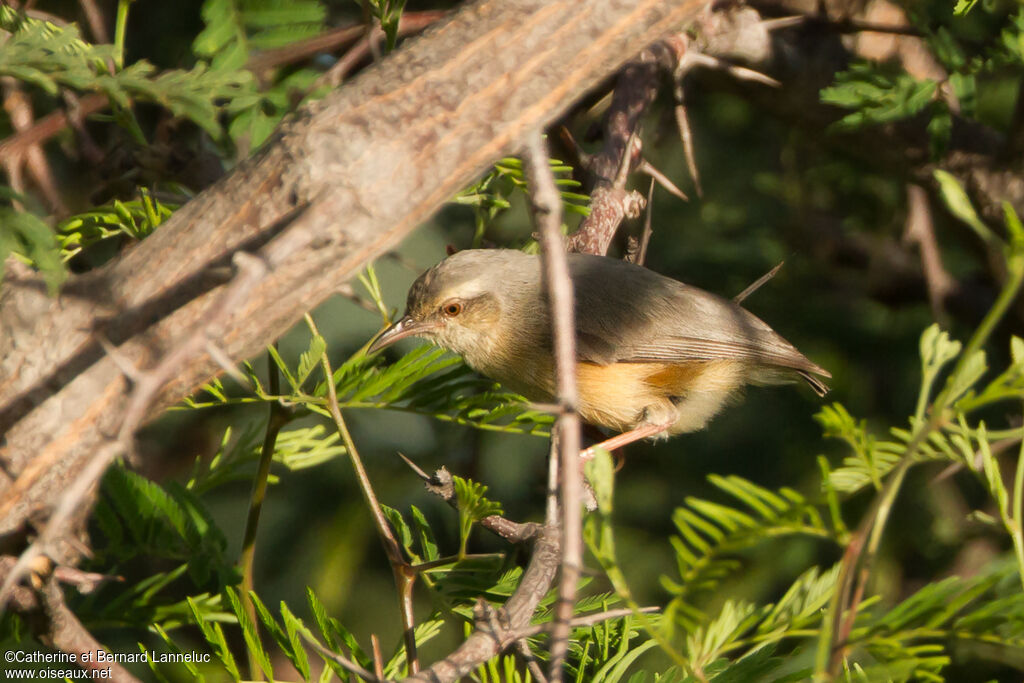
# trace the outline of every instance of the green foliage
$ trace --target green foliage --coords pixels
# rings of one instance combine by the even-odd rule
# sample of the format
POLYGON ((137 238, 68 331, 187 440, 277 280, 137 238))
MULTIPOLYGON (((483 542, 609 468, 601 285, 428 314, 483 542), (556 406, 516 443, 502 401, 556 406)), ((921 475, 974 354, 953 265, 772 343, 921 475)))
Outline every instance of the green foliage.
MULTIPOLYGON (((473 242, 473 248, 480 246, 485 231, 498 214, 510 207, 512 198, 517 194, 525 196, 526 183, 521 160, 509 157, 501 160, 481 180, 460 192, 452 201, 457 204, 472 206, 475 212, 476 232, 473 242)), ((572 191, 581 184, 571 177, 572 167, 552 158, 549 163, 562 199, 564 213, 585 216, 589 214, 589 196, 572 191)))
POLYGON ((488 487, 480 483, 461 478, 456 476, 453 480, 459 518, 459 556, 464 558, 469 535, 473 524, 480 521, 489 516, 502 514, 502 508, 500 504, 485 497, 488 487))
POLYGON ((177 207, 160 202, 143 188, 138 200, 122 201, 116 199, 105 205, 63 220, 57 225, 57 236, 60 243, 62 259, 67 261, 95 244, 119 237, 126 237, 132 240, 141 240, 150 234, 169 217, 177 207))
POLYGON ((219 103, 236 98, 248 88, 248 79, 236 72, 210 69, 202 63, 188 71, 172 70, 160 73, 149 62, 141 61, 111 72, 109 67, 120 54, 112 45, 94 45, 84 42, 73 24, 63 27, 27 17, 6 6, 0 6, 0 29, 11 34, 0 53, 0 73, 38 87, 54 96, 62 86, 81 92, 97 92, 105 94, 118 107, 127 110, 134 98, 149 101, 165 107, 175 114, 192 120, 215 138, 220 136, 221 130, 218 120, 219 103))
POLYGON ((14 254, 23 258, 38 268, 46 283, 51 294, 55 293, 57 289, 66 277, 66 272, 61 263, 59 247, 53 231, 44 221, 28 211, 16 211, 10 208, 0 206, 0 281, 4 276, 5 262, 9 255, 14 254))
POLYGON ((119 562, 141 555, 148 557, 187 561, 190 574, 198 586, 217 576, 222 581, 230 579, 232 571, 224 556, 228 543, 200 501, 187 489, 172 482, 164 488, 122 467, 112 467, 103 479, 103 500, 96 505, 95 518, 107 541, 104 552, 109 559, 119 562))
POLYGON ((744 506, 745 510, 694 497, 687 498, 685 507, 678 508, 672 516, 680 535, 671 538, 679 571, 679 581, 663 577, 662 584, 673 597, 666 612, 687 629, 702 621, 704 616, 693 604, 695 597, 715 590, 723 578, 740 568, 741 563, 729 555, 740 550, 784 536, 803 535, 826 540, 835 540, 835 532, 827 526, 818 508, 795 490, 785 487, 775 492, 737 476, 721 477, 713 474, 709 479, 715 486, 744 506))
MULTIPOLYGON (((821 101, 851 111, 832 126, 837 131, 850 131, 904 120, 918 115, 927 116, 933 158, 939 158, 944 154, 952 133, 954 114, 968 118, 976 115, 979 90, 985 86, 987 77, 1007 67, 1019 68, 1024 62, 1024 10, 1019 9, 1007 19, 998 40, 987 42, 983 49, 957 37, 949 26, 936 26, 917 12, 911 15, 931 51, 949 73, 948 82, 941 84, 931 79, 917 79, 896 64, 863 61, 852 64, 848 70, 836 74, 834 84, 821 90, 821 101)), ((960 15, 968 13, 976 3, 972 0, 959 0, 954 13, 960 15)), ((997 3, 987 3, 986 12, 999 15, 1002 11, 997 3)))
MULTIPOLYGON (((491 431, 545 435, 553 419, 550 415, 533 409, 519 396, 503 390, 495 383, 475 374, 457 358, 425 344, 385 367, 380 356, 369 356, 360 349, 334 371, 334 381, 340 407, 344 409, 390 409, 430 416, 440 420, 491 431)), ((293 368, 272 348, 268 350, 278 369, 292 388, 290 395, 271 395, 250 364, 245 364, 243 368, 253 392, 243 396, 229 395, 221 381, 216 380, 203 387, 207 399, 191 398, 184 403, 189 408, 196 408, 282 401, 328 417, 326 406, 327 387, 322 380, 308 392, 302 388, 316 368, 314 360, 325 350, 323 341, 314 336, 308 349, 293 368)))
POLYGON ((851 66, 849 70, 836 74, 836 84, 822 90, 821 97, 823 102, 854 111, 841 119, 836 125, 840 130, 851 130, 871 125, 887 123, 910 117, 924 110, 932 101, 936 92, 937 84, 931 80, 918 81, 904 71, 894 68, 886 68, 867 62, 860 62, 851 66))
MULTIPOLYGON (((254 476, 261 449, 264 433, 259 425, 251 425, 234 439, 232 427, 225 429, 217 452, 209 459, 196 458, 186 485, 187 489, 201 494, 233 481, 249 480, 254 476)), ((273 462, 290 472, 318 466, 346 453, 344 446, 339 443, 341 437, 335 432, 327 433, 323 424, 315 426, 281 431, 276 438, 273 462)), ((278 483, 279 477, 272 472, 268 478, 270 484, 278 483)))
POLYGON ((205 27, 193 43, 193 51, 198 57, 209 60, 213 70, 226 74, 236 74, 250 86, 243 96, 235 97, 226 108, 231 118, 228 131, 232 140, 253 150, 263 144, 283 117, 308 96, 323 92, 315 85, 320 74, 310 69, 302 68, 268 77, 265 73, 256 74, 262 83, 259 87, 249 69, 253 67, 250 60, 255 51, 277 49, 325 32, 326 8, 316 0, 206 0, 201 8, 205 27))
POLYGON ((211 66, 216 69, 237 70, 245 67, 252 51, 278 48, 319 33, 323 30, 326 11, 323 5, 315 0, 207 0, 203 5, 201 13, 206 26, 193 42, 193 50, 196 55, 210 60, 211 66))
POLYGON ((397 40, 399 23, 407 0, 367 0, 365 4, 371 14, 379 23, 386 36, 387 42, 386 48, 388 53, 394 49, 397 40))
MULTIPOLYGON (((1024 450, 1020 450, 1019 406, 1024 396, 1024 340, 1010 338, 1008 366, 988 368, 1003 354, 984 349, 1001 312, 1017 297, 1024 272, 1024 226, 1008 206, 1003 231, 990 228, 953 175, 934 174, 949 213, 969 226, 993 258, 1005 257, 1005 290, 976 335, 962 344, 934 325, 920 335, 921 385, 910 419, 888 426, 835 402, 817 415, 825 434, 841 441, 846 451, 837 466, 820 456, 821 485, 769 488, 739 476, 710 475, 712 494, 687 497, 671 518, 678 532, 669 543, 677 574, 661 580, 670 597, 661 615, 640 612, 617 552, 613 461, 602 452, 586 467, 599 509, 585 520, 589 570, 574 611, 590 616, 622 604, 634 613, 573 628, 569 643, 568 680, 642 683, 792 681, 824 676, 823 666, 809 667, 816 639, 830 647, 829 628, 850 613, 837 608, 844 571, 872 570, 870 559, 848 566, 852 541, 868 542, 866 519, 882 530, 906 469, 923 463, 958 468, 972 477, 975 531, 1013 549, 979 575, 928 580, 908 598, 869 582, 845 643, 839 677, 848 680, 944 680, 952 664, 989 656, 1023 670, 1024 586, 1024 450), (808 566, 776 580, 784 587, 766 598, 743 600, 731 590, 752 549, 764 550, 793 535, 818 539, 841 563, 808 566), (851 535, 844 519, 860 516, 860 528, 851 535)), ((333 658, 318 654, 311 641, 372 671, 369 637, 307 589, 305 606, 268 601, 258 591, 243 593, 228 540, 205 507, 230 484, 251 480, 266 433, 262 418, 268 403, 285 407, 286 419, 304 418, 303 427, 282 429, 276 440, 271 484, 297 470, 318 467, 347 453, 327 416, 328 380, 334 384, 342 410, 398 410, 492 431, 544 435, 552 419, 435 348, 421 347, 389 364, 358 349, 325 378, 322 367, 331 345, 314 330, 306 350, 294 356, 267 349, 285 388, 272 393, 250 363, 243 366, 244 387, 217 380, 179 409, 234 408, 213 458, 198 458, 182 484, 152 482, 121 467, 107 474, 92 520, 95 555, 89 569, 129 578, 68 599, 88 628, 131 630, 175 653, 204 649, 215 657, 215 667, 150 665, 154 677, 312 679, 320 656, 325 664, 321 679, 356 680, 333 658)), ((239 147, 260 145, 285 113, 315 92, 319 71, 295 67, 259 68, 259 54, 325 31, 326 6, 310 0, 206 0, 202 9, 205 25, 192 50, 203 62, 191 70, 160 73, 144 62, 122 67, 123 21, 115 45, 89 45, 76 32, 0 9, 0 27, 10 34, 0 55, 0 73, 52 95, 62 88, 107 94, 115 104, 117 120, 140 132, 128 108, 134 100, 158 103, 222 140, 221 117, 230 119, 227 134, 239 147)), ((523 578, 522 556, 466 553, 472 524, 503 509, 486 497, 486 485, 455 476, 457 513, 442 504, 383 509, 405 554, 417 568, 415 640, 422 645, 447 630, 472 629, 481 598, 493 608, 503 605, 523 578)), ((974 116, 985 77, 1024 62, 1024 12, 1016 12, 984 50, 944 27, 925 26, 926 39, 951 74, 947 85, 917 80, 889 66, 853 65, 821 97, 849 112, 837 126, 844 131, 928 116, 937 156, 953 125, 945 87, 956 93, 962 116, 974 116)), ((174 211, 141 188, 135 200, 110 202, 51 227, 31 214, 0 208, 0 258, 12 252, 37 266, 56 288, 62 276, 61 262, 107 240, 143 238, 174 211)), ((509 158, 454 200, 476 210, 477 244, 494 217, 525 195, 521 163, 509 158)), ((520 660, 505 653, 480 666, 475 681, 529 681, 533 678, 520 660)), ((586 215, 587 207, 568 166, 552 160, 567 212, 586 215)), ((404 3, 372 0, 365 6, 380 22, 392 48, 404 3)), ((381 657, 386 677, 403 677, 410 667, 398 638, 381 657)), ((390 317, 374 270, 360 278, 384 322, 390 317)), ((3 643, 30 638, 24 622, 6 614, 0 622, 3 643)), ((553 590, 541 602, 533 623, 549 623, 557 596, 553 590)), ((526 640, 543 661, 548 636, 540 631, 526 640)), ((964 15, 977 3, 961 0, 955 10, 964 15)), ((989 17, 998 3, 982 3, 980 9, 989 17)))

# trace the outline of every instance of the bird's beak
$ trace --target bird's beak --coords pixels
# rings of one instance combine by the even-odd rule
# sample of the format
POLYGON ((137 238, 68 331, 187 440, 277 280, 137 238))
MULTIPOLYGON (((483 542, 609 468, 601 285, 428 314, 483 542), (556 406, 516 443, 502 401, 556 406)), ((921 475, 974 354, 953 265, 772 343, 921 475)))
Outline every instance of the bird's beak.
POLYGON ((372 354, 398 341, 407 337, 421 335, 436 328, 438 324, 431 322, 418 322, 406 315, 379 335, 367 350, 367 354, 372 354))

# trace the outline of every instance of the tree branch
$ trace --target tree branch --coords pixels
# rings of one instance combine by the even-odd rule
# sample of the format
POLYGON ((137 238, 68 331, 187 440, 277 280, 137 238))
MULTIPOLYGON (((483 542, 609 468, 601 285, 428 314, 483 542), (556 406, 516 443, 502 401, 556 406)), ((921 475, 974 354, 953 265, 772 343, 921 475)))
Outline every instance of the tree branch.
MULTIPOLYGON (((48 508, 117 430, 128 405, 128 389, 114 363, 104 355, 93 333, 100 329, 136 368, 152 367, 165 349, 176 349, 215 304, 225 284, 217 273, 237 250, 252 251, 274 268, 234 309, 220 336, 209 340, 235 361, 253 356, 371 260, 389 248, 495 160, 521 148, 525 134, 553 120, 583 93, 651 41, 681 26, 706 4, 703 0, 586 1, 484 0, 471 4, 285 124, 265 149, 180 210, 152 236, 102 269, 70 279, 58 301, 48 300, 38 279, 24 278, 7 280, 0 296, 0 431, 6 431, 0 462, 16 483, 0 482, 0 537, 17 530, 33 509, 48 508), (307 207, 299 221, 285 226, 280 222, 298 207, 307 207)), ((146 417, 151 417, 221 371, 216 362, 204 354, 179 370, 156 396, 146 417)), ((65 564, 75 554, 67 547, 55 559, 65 564)))

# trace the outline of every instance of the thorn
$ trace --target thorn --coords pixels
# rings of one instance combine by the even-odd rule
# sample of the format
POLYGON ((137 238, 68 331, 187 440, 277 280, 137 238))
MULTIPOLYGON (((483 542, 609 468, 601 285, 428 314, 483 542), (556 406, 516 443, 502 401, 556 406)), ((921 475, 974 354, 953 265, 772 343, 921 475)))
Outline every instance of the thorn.
POLYGON ((638 250, 636 263, 641 266, 645 263, 648 246, 653 232, 652 223, 654 179, 652 178, 650 182, 647 197, 647 204, 643 231, 638 250))
POLYGON ((633 166, 632 162, 634 151, 639 154, 642 148, 642 146, 635 129, 630 134, 628 139, 613 182, 613 187, 618 188, 624 188, 628 179, 628 176, 633 166))
POLYGON ((425 482, 429 482, 433 481, 433 478, 401 452, 397 452, 397 454, 413 471, 413 472, 425 482))
POLYGON ((687 111, 683 99, 682 85, 677 90, 677 99, 679 103, 675 108, 676 120, 684 150, 684 154, 688 170, 692 178, 697 196, 703 198, 702 185, 698 168, 696 163, 692 132, 688 119, 687 111))
POLYGON ((636 170, 645 173, 670 193, 684 201, 689 201, 688 196, 683 192, 664 174, 645 159, 641 159, 636 170))
POLYGON ((740 304, 747 298, 775 276, 784 264, 783 260, 774 267, 745 289, 733 298, 733 303, 740 304))
POLYGON ((233 379, 242 386, 248 388, 253 389, 252 385, 248 378, 241 372, 224 351, 211 340, 208 340, 206 344, 206 351, 215 362, 233 379))
POLYGON ((143 377, 144 373, 137 368, 120 350, 111 343, 103 333, 96 331, 94 334, 97 341, 114 364, 128 379, 137 384, 143 377))
POLYGON ((760 26, 767 31, 772 31, 799 25, 805 23, 808 17, 801 15, 794 15, 764 20, 760 21, 760 26))

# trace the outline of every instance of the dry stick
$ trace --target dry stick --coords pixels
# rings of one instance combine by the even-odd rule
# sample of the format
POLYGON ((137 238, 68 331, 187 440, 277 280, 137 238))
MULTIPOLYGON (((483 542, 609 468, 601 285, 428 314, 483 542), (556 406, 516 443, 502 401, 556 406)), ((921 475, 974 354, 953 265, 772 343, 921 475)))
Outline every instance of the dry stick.
MULTIPOLYGON (((497 611, 494 620, 501 628, 497 631, 478 623, 474 631, 454 652, 418 674, 409 677, 405 680, 426 683, 448 683, 460 680, 471 673, 477 667, 519 640, 516 634, 528 626, 537 607, 548 591, 554 579, 561 558, 557 500, 558 464, 552 443, 552 454, 549 459, 547 511, 544 525, 533 525, 530 536, 535 542, 532 555, 518 586, 502 608, 497 611)), ((433 491, 444 497, 445 491, 433 491)))
POLYGON ((933 315, 937 321, 945 326, 948 322, 948 317, 943 307, 945 300, 956 288, 955 280, 944 267, 934 231, 934 226, 926 190, 918 184, 907 184, 907 204, 908 210, 903 240, 905 244, 916 243, 919 247, 921 266, 933 315))
POLYGON ((653 178, 650 181, 646 200, 647 202, 645 213, 644 225, 635 260, 636 265, 645 265, 649 243, 653 233, 652 219, 653 207, 653 192, 655 182, 653 178))
MULTIPOLYGON (((41 143, 59 133, 69 122, 69 114, 62 110, 50 113, 37 120, 28 128, 19 131, 0 142, 0 158, 21 153, 30 146, 41 143)), ((107 96, 95 93, 86 95, 78 100, 78 108, 76 115, 82 118, 102 109, 108 105, 107 96)))
POLYGON ((638 216, 637 205, 638 194, 625 192, 625 180, 635 161, 639 161, 637 132, 641 116, 657 94, 660 82, 660 63, 674 61, 673 51, 661 42, 646 49, 635 59, 627 64, 618 76, 604 124, 604 146, 601 152, 589 158, 587 166, 597 179, 591 197, 591 212, 581 223, 579 228, 569 239, 569 250, 604 255, 623 218, 632 215, 638 216))
POLYGON ((67 606, 61 589, 54 580, 50 580, 38 594, 42 602, 42 608, 49 622, 49 631, 46 635, 49 644, 63 652, 78 654, 78 663, 83 670, 117 683, 140 683, 138 679, 116 662, 97 661, 96 653, 104 650, 103 646, 94 638, 67 606))
MULTIPOLYGON (((52 211, 61 214, 67 212, 59 194, 55 177, 42 149, 39 144, 30 144, 23 149, 20 156, 5 157, 4 163, 9 169, 14 166, 24 165, 45 197, 52 211)), ((2 78, 4 100, 3 105, 14 129, 19 132, 31 129, 34 122, 34 115, 30 99, 22 90, 18 82, 12 78, 2 78)))
MULTIPOLYGON (((511 543, 516 544, 533 539, 540 529, 540 525, 533 523, 518 523, 498 515, 491 515, 478 521, 479 525, 511 543)), ((443 467, 435 472, 433 476, 427 474, 417 465, 406 456, 399 451, 398 456, 421 478, 429 492, 439 497, 452 507, 457 509, 457 502, 452 475, 443 467)), ((425 565, 417 565, 418 570, 425 565)))
POLYGON ((580 427, 576 373, 576 350, 573 288, 562 238, 562 203, 550 166, 547 147, 540 131, 536 130, 529 136, 524 152, 524 167, 529 187, 530 203, 535 225, 539 230, 545 283, 549 293, 553 334, 557 402, 560 410, 554 427, 559 447, 558 460, 560 468, 562 556, 558 601, 554 612, 549 677, 553 682, 562 681, 562 670, 568 650, 568 640, 578 581, 582 570, 582 524, 580 466, 580 427))
POLYGON ((375 634, 371 634, 371 645, 374 668, 374 673, 376 680, 384 680, 383 667, 383 659, 378 636, 375 634))
MULTIPOLYGON (((239 565, 242 575, 242 586, 241 597, 242 603, 253 624, 258 628, 258 621, 255 605, 249 593, 254 589, 254 562, 256 535, 266 491, 277 438, 281 428, 289 421, 289 411, 284 408, 279 401, 271 401, 269 414, 256 475, 253 482, 239 565)), ((280 375, 272 354, 267 353, 269 389, 272 395, 280 395, 280 375)), ((254 650, 250 648, 248 652, 250 679, 263 680, 259 659, 254 650)))
POLYGON ((548 680, 530 646, 526 636, 517 638, 516 647, 520 655, 525 661, 531 675, 540 683, 548 683, 548 680))
MULTIPOLYGON (((416 646, 414 617, 412 602, 412 590, 417 574, 404 559, 400 545, 395 537, 379 502, 348 429, 340 409, 330 361, 326 349, 321 357, 328 394, 327 406, 346 448, 364 498, 369 508, 390 564, 398 591, 407 662, 411 673, 415 674, 419 669, 416 646)), ((308 312, 304 317, 313 334, 319 336, 320 332, 308 312)))
MULTIPOLYGON (((367 56, 372 46, 386 36, 378 25, 374 25, 366 36, 366 40, 359 40, 329 69, 315 81, 314 88, 325 83, 337 88, 356 64, 367 56)), ((448 13, 441 11, 424 11, 412 13, 403 13, 400 19, 397 33, 399 37, 404 37, 410 34, 419 32, 444 17, 448 13)), ((357 35, 362 35, 367 29, 363 26, 357 26, 357 35)))
POLYGON ((208 339, 219 335, 216 329, 239 305, 252 288, 266 275, 268 269, 265 261, 244 252, 237 252, 233 260, 239 272, 204 318, 204 323, 187 336, 178 347, 169 352, 153 370, 137 374, 136 384, 116 438, 97 449, 74 482, 61 496, 54 511, 40 535, 21 555, 0 588, 0 614, 4 609, 11 589, 22 577, 32 561, 46 552, 52 542, 64 534, 73 517, 95 488, 106 469, 114 460, 131 450, 134 433, 141 425, 158 393, 180 368, 202 352, 208 339))
POLYGON ((675 118, 683 147, 685 160, 698 197, 703 199, 703 192, 700 174, 696 161, 692 130, 690 125, 685 102, 685 91, 681 80, 677 80, 676 89, 676 96, 677 104, 674 109, 675 118))
POLYGON ((106 44, 110 42, 109 32, 106 27, 105 20, 102 12, 97 5, 95 0, 80 0, 79 3, 85 15, 95 42, 101 44, 106 44))
MULTIPOLYGON (((613 619, 640 614, 652 614, 660 612, 661 607, 655 606, 635 608, 623 608, 585 615, 571 619, 569 624, 573 627, 583 627, 590 626, 613 619)), ((552 623, 532 625, 515 633, 516 637, 524 639, 543 633, 551 631, 552 623)))
POLYGON ((689 201, 688 196, 672 182, 670 178, 648 161, 645 159, 641 159, 636 168, 637 171, 647 174, 649 176, 671 194, 684 201, 689 201))

